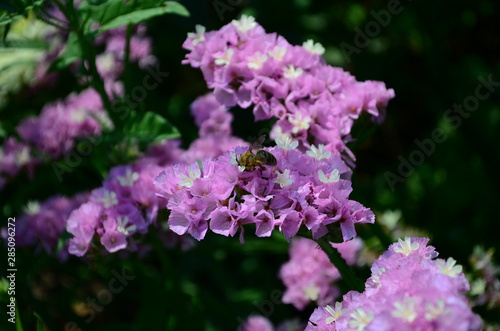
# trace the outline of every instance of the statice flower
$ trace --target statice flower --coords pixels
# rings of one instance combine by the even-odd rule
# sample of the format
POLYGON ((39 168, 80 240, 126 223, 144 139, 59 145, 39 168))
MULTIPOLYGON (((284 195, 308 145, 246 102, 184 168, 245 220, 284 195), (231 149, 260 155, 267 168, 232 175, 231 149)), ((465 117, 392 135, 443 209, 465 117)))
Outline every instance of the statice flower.
POLYGON ((126 248, 135 233, 146 233, 148 227, 155 220, 158 210, 158 204, 155 195, 151 193, 154 187, 152 182, 155 175, 160 167, 154 164, 137 163, 132 165, 118 166, 112 169, 103 182, 103 186, 92 191, 90 198, 69 216, 67 223, 67 231, 74 236, 69 242, 69 252, 74 255, 82 256, 86 253, 95 234, 100 238, 100 242, 108 252, 114 252, 126 248))
POLYGON ((366 290, 362 293, 352 291, 344 295, 342 302, 317 308, 311 316, 306 331, 316 330, 481 330, 481 319, 472 312, 463 293, 469 290, 469 284, 462 271, 462 267, 456 264, 454 259, 436 259, 437 253, 432 246, 427 246, 429 238, 406 237, 404 240, 400 239, 395 243, 373 263, 371 270, 372 274, 366 283, 366 290))
POLYGON ((238 164, 238 158, 249 148, 239 147, 216 158, 206 159, 190 164, 178 164, 167 167, 155 180, 157 195, 165 200, 165 205, 170 211, 168 223, 171 230, 181 235, 187 232, 198 240, 202 240, 209 229, 213 232, 226 236, 233 236, 240 230, 240 240, 243 241, 244 225, 251 223, 256 225, 255 234, 259 237, 269 237, 274 229, 279 229, 288 240, 295 236, 302 225, 312 232, 313 238, 319 238, 334 230, 341 232, 343 241, 347 241, 356 236, 355 223, 374 223, 374 214, 359 203, 348 198, 351 191, 350 170, 338 156, 333 154, 326 158, 319 160, 296 149, 286 150, 279 147, 263 148, 268 152, 273 154, 277 160, 277 166, 261 166, 251 170, 245 170, 245 166, 238 164), (320 175, 320 171, 331 179, 333 175, 336 180, 326 180, 320 175))
POLYGON ((27 142, 33 143, 39 150, 44 152, 53 158, 58 158, 73 148, 76 139, 99 135, 103 131, 103 126, 112 128, 112 124, 104 111, 101 99, 98 93, 93 88, 89 88, 79 93, 72 93, 66 99, 47 104, 43 108, 40 115, 26 118, 17 128, 19 135, 27 142))
POLYGON ((4 142, 2 146, 0 146, 0 176, 11 177, 16 175, 24 169, 28 170, 30 176, 33 175, 33 170, 35 166, 41 162, 41 159, 33 155, 32 147, 22 142, 17 141, 14 137, 9 137, 4 142))
MULTIPOLYGON (((71 198, 60 196, 54 196, 40 203, 33 200, 27 204, 24 214, 16 218, 16 243, 20 246, 37 246, 37 250, 42 250, 50 254, 55 252, 60 238, 65 228, 67 219, 71 212, 77 208, 88 198, 87 194, 79 194, 71 198)), ((63 249, 58 253, 60 258, 67 256, 67 251, 63 249)))
POLYGON ((262 316, 252 315, 247 318, 237 329, 239 331, 300 331, 304 330, 304 323, 301 323, 298 319, 286 320, 281 323, 275 328, 269 319, 262 316))
POLYGON ((66 225, 66 230, 74 236, 69 240, 68 250, 72 254, 78 256, 85 256, 91 247, 102 247, 108 252, 112 253, 125 250, 132 251, 140 249, 145 250, 146 245, 139 245, 141 236, 145 234, 151 226, 156 227, 157 234, 167 247, 174 245, 179 245, 184 249, 190 248, 194 244, 190 240, 181 238, 164 228, 164 224, 157 223, 157 217, 161 206, 155 193, 155 187, 153 181, 162 168, 174 162, 179 162, 179 158, 183 151, 179 147, 179 141, 171 140, 158 143, 149 147, 148 151, 133 163, 112 168, 103 182, 102 186, 92 191, 90 195, 83 204, 69 215, 66 225))
MULTIPOLYGON (((286 290, 282 298, 283 303, 292 303, 298 310, 302 310, 311 302, 316 302, 319 306, 324 306, 333 302, 340 294, 340 290, 334 285, 335 281, 341 278, 340 274, 334 265, 332 265, 328 257, 323 250, 317 248, 317 243, 309 239, 303 238, 297 238, 292 241, 289 251, 291 259, 282 266, 279 275, 286 287, 286 290)), ((332 244, 340 253, 350 266, 356 262, 356 256, 362 246, 362 242, 358 237, 352 240, 344 243, 336 244, 332 244)))
POLYGON ((253 107, 254 120, 277 119, 272 131, 272 137, 289 136, 300 142, 302 149, 323 144, 325 149, 337 154, 345 151, 354 157, 347 149, 345 142, 349 137, 353 123, 363 112, 367 112, 375 119, 382 120, 388 101, 394 97, 394 91, 385 87, 384 83, 374 81, 358 82, 353 76, 339 68, 327 65, 322 57, 324 49, 321 45, 310 40, 300 46, 291 45, 283 37, 273 33, 269 34, 251 17, 243 15, 240 20, 235 20, 216 31, 206 32, 204 27, 196 26, 196 33, 190 33, 182 46, 189 51, 183 62, 201 70, 208 85, 219 102, 227 107, 238 106, 244 108, 253 107))

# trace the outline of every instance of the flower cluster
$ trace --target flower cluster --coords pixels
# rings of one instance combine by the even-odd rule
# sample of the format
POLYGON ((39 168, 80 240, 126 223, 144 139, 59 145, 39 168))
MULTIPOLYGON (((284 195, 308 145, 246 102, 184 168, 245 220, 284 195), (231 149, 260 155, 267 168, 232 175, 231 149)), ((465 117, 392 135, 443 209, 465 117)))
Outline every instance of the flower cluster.
POLYGON ((112 124, 104 111, 100 96, 94 89, 89 88, 79 93, 70 94, 65 100, 59 100, 53 103, 50 103, 43 107, 39 116, 29 117, 23 120, 17 128, 19 134, 25 141, 33 144, 41 151, 47 154, 52 158, 58 158, 73 148, 76 139, 99 135, 103 129, 103 124, 110 128, 112 124))
POLYGON ((278 163, 274 166, 261 165, 246 167, 237 161, 249 148, 239 147, 214 159, 207 159, 191 164, 176 164, 165 169, 155 180, 158 196, 165 199, 165 205, 170 211, 168 223, 171 230, 178 234, 188 233, 198 240, 203 240, 209 228, 213 232, 226 236, 234 236, 240 228, 240 241, 243 241, 243 225, 251 223, 256 225, 255 234, 259 237, 268 237, 276 227, 282 232, 288 240, 295 236, 302 224, 311 231, 314 238, 322 237, 332 229, 340 229, 344 242, 356 236, 354 225, 358 223, 374 223, 374 214, 359 203, 348 199, 351 192, 350 170, 338 156, 323 150, 324 145, 317 148, 313 146, 306 154, 297 149, 297 142, 289 140, 278 142, 278 147, 263 149, 275 156, 278 163))
POLYGON ((305 324, 295 319, 291 320, 287 320, 281 323, 275 328, 271 322, 266 318, 262 316, 254 315, 255 316, 250 316, 238 327, 237 331, 300 331, 304 330, 305 324))
POLYGON ((404 241, 400 239, 398 243, 392 244, 386 252, 371 267, 372 274, 366 283, 366 290, 362 293, 352 291, 343 296, 343 302, 338 302, 333 306, 318 307, 311 315, 307 330, 461 330, 478 330, 482 327, 480 318, 471 311, 463 292, 469 290, 469 284, 462 271, 462 267, 456 264, 455 259, 435 259, 437 253, 432 246, 427 246, 428 238, 414 238, 406 237, 404 241))
MULTIPOLYGON (((34 246, 38 245, 37 250, 43 250, 48 253, 54 253, 57 248, 58 241, 65 228, 67 219, 71 212, 77 208, 88 198, 88 194, 79 194, 71 198, 60 196, 54 196, 41 203, 37 202, 31 202, 26 206, 25 213, 16 219, 17 232, 16 235, 16 243, 20 246, 34 246)), ((63 260, 67 255, 67 249, 58 249, 58 255, 63 260)))
MULTIPOLYGON (((87 253, 95 234, 99 236, 101 243, 108 252, 114 252, 126 248, 130 244, 133 248, 135 244, 133 235, 137 233, 146 233, 149 225, 155 221, 159 206, 154 191, 153 179, 161 169, 159 161, 170 161, 164 152, 158 160, 151 157, 146 157, 139 159, 133 164, 114 167, 108 174, 101 187, 92 191, 89 199, 69 216, 66 228, 74 237, 69 240, 69 253, 80 257, 87 253)), ((166 150, 171 151, 175 156, 177 146, 175 142, 163 145, 166 150)))
MULTIPOLYGON (((286 287, 286 291, 282 298, 283 303, 292 303, 298 310, 302 310, 312 301, 316 302, 319 306, 324 306, 330 303, 340 295, 340 290, 332 284, 341 277, 336 267, 332 265, 328 257, 323 250, 317 248, 317 243, 309 239, 303 238, 297 238, 292 241, 289 251, 290 260, 282 266, 279 275, 286 287)), ((339 252, 349 265, 356 263, 356 256, 362 246, 362 241, 358 238, 354 238, 353 240, 338 244, 332 244, 339 252)))
POLYGON ((4 177, 16 176, 22 169, 27 169, 32 176, 33 169, 41 160, 33 156, 31 147, 27 144, 18 141, 13 137, 9 137, 4 141, 3 146, 0 146, 0 190, 2 189, 6 181, 4 177))
POLYGON ((299 46, 293 46, 276 33, 266 34, 263 28, 251 17, 243 15, 241 19, 226 25, 217 31, 205 32, 205 27, 196 26, 196 33, 189 33, 183 47, 190 51, 183 62, 201 70, 208 85, 219 102, 228 107, 237 105, 243 108, 253 106, 253 112, 256 120, 278 118, 272 132, 273 139, 283 136, 293 137, 301 143, 301 147, 307 148, 312 144, 324 144, 326 149, 336 153, 348 151, 344 141, 349 135, 353 122, 364 111, 381 119, 388 101, 394 97, 394 91, 385 87, 384 83, 374 81, 358 82, 353 76, 339 68, 327 65, 321 56, 325 50, 321 45, 310 40, 299 46))

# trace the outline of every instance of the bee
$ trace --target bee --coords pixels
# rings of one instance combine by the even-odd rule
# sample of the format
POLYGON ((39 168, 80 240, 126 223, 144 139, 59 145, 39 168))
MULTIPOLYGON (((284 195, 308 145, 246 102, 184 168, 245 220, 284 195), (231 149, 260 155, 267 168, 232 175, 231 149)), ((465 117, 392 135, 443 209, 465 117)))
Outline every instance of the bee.
POLYGON ((271 166, 275 166, 277 163, 275 156, 269 152, 261 149, 263 143, 265 139, 265 135, 261 135, 249 148, 248 151, 240 155, 236 160, 239 166, 245 167, 245 170, 249 171, 253 170, 259 166, 262 170, 264 165, 271 166), (254 155, 253 150, 257 150, 254 155))

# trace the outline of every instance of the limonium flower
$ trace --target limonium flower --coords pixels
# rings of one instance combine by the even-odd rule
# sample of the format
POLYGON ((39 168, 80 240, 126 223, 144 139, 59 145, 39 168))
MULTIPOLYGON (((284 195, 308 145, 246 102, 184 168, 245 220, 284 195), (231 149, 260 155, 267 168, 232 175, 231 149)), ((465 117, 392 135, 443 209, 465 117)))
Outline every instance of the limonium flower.
POLYGON ((327 65, 322 57, 325 50, 322 45, 309 39, 301 46, 290 45, 283 37, 273 33, 266 33, 253 17, 244 15, 240 20, 235 20, 216 31, 206 32, 204 27, 196 26, 196 33, 189 33, 183 47, 189 51, 183 63, 201 70, 208 85, 219 102, 228 107, 237 105, 243 108, 253 107, 253 112, 256 120, 276 118, 272 134, 273 139, 279 138, 278 133, 292 137, 306 149, 312 144, 323 146, 324 150, 338 154, 345 151, 352 157, 345 145, 345 141, 349 136, 353 122, 363 112, 367 112, 380 122, 383 118, 384 112, 389 100, 394 97, 394 91, 385 87, 384 83, 374 81, 358 82, 353 76, 339 68, 327 65))
POLYGON ((130 247, 129 245, 134 242, 133 236, 137 233, 143 234, 147 232, 148 227, 155 222, 159 207, 158 200, 154 193, 153 179, 162 168, 160 167, 175 161, 180 154, 177 141, 167 141, 150 149, 147 153, 132 164, 114 167, 110 171, 104 181, 102 186, 92 191, 88 199, 77 209, 70 214, 67 221, 66 230, 74 236, 69 241, 68 251, 72 254, 78 256, 85 255, 93 242, 99 241, 108 252, 114 252, 130 247))
POLYGON ((29 117, 23 120, 17 128, 19 135, 27 142, 34 144, 40 151, 44 152, 53 158, 57 158, 67 152, 74 147, 75 139, 95 136, 101 133, 103 128, 101 123, 111 128, 112 124, 104 111, 100 96, 94 89, 89 88, 81 92, 69 95, 66 99, 47 104, 43 108, 40 115, 35 117, 29 117))
POLYGON ((374 214, 359 203, 348 199, 351 190, 350 170, 338 156, 333 154, 320 160, 303 153, 297 149, 285 150, 279 147, 263 148, 277 158, 277 165, 271 167, 263 166, 250 171, 242 171, 237 161, 238 156, 247 151, 247 147, 239 147, 216 158, 205 159, 191 164, 178 164, 167 167, 155 180, 157 194, 166 201, 165 205, 170 210, 169 227, 177 234, 189 233, 198 240, 203 240, 208 230, 226 236, 233 236, 240 230, 240 240, 243 242, 244 224, 256 224, 256 236, 267 237, 275 230, 281 231, 288 240, 297 234, 301 225, 311 231, 314 238, 322 237, 333 229, 340 229, 344 242, 356 236, 354 225, 358 223, 374 223, 374 214), (333 173, 340 175, 337 181, 322 181, 318 174, 319 170, 329 174, 333 173), (188 177, 189 185, 185 184, 188 177))
POLYGON ((13 137, 9 137, 4 141, 2 146, 0 146, 0 177, 14 177, 24 169, 28 171, 29 175, 32 176, 34 167, 43 161, 41 159, 33 155, 32 147, 26 143, 20 142, 13 137))
MULTIPOLYGON (((82 193, 71 198, 60 196, 54 196, 42 202, 32 201, 28 202, 22 215, 16 218, 16 244, 20 246, 35 246, 36 251, 42 250, 49 254, 56 253, 56 249, 58 245, 58 241, 65 228, 67 219, 71 212, 77 208, 88 199, 88 194, 82 193)), ((67 249, 63 249, 57 252, 59 258, 64 259, 67 257, 67 249)))
POLYGON ((239 331, 303 331, 306 324, 301 322, 297 319, 285 320, 276 327, 274 327, 270 320, 265 317, 257 315, 252 315, 247 318, 237 329, 239 331))
MULTIPOLYGON (((282 298, 283 303, 292 303, 297 309, 302 310, 311 302, 315 302, 321 306, 329 304, 340 295, 340 290, 334 285, 335 281, 341 278, 340 274, 334 265, 332 265, 328 257, 323 250, 317 248, 317 244, 312 240, 304 238, 293 239, 289 250, 290 260, 281 267, 279 275, 286 287, 286 290, 282 298)), ((356 263, 356 256, 362 246, 362 242, 358 237, 352 240, 344 243, 336 244, 332 244, 339 252, 349 265, 356 263)))
POLYGON ((463 293, 471 288, 461 269, 451 257, 447 260, 436 259, 437 253, 433 246, 427 246, 428 238, 408 237, 391 245, 372 265, 372 275, 365 284, 367 289, 362 293, 351 291, 343 296, 343 300, 335 304, 335 312, 332 314, 332 305, 317 308, 311 316, 306 330, 431 330, 481 330, 481 319, 473 313, 463 293))

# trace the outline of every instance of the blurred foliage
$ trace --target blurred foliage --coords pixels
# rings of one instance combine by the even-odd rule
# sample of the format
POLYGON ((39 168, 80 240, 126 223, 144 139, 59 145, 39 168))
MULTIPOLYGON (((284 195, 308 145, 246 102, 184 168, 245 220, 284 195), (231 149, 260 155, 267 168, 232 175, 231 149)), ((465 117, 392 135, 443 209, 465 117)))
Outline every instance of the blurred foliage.
MULTIPOLYGON (((324 2, 308 0, 270 1, 189 0, 181 2, 191 14, 189 18, 171 15, 154 18, 148 21, 149 33, 154 39, 154 53, 160 60, 162 70, 170 76, 148 95, 141 108, 157 112, 178 128, 186 147, 196 136, 196 130, 189 112, 190 102, 208 90, 199 71, 180 64, 185 52, 181 47, 187 33, 193 31, 195 24, 203 24, 208 30, 217 29, 243 13, 252 14, 268 32, 276 32, 297 45, 310 38, 323 44, 327 50, 325 57, 330 64, 343 67, 361 80, 381 80, 396 91, 396 98, 390 102, 385 122, 377 128, 363 120, 354 127, 353 137, 364 137, 351 144, 357 159, 353 180, 353 197, 379 214, 389 210, 400 210, 402 222, 412 228, 426 230, 441 257, 453 257, 468 270, 467 259, 476 244, 499 251, 500 245, 494 227, 498 217, 494 206, 500 197, 498 144, 500 128, 500 85, 455 129, 445 120, 444 113, 474 94, 482 76, 500 82, 500 36, 497 28, 500 12, 500 4, 493 1, 400 1, 400 13, 391 15, 390 22, 360 50, 346 59, 340 47, 344 43, 355 46, 356 31, 364 31, 368 23, 376 21, 373 13, 388 9, 388 1, 342 1, 324 2), (387 172, 397 173, 401 157, 407 160, 418 147, 414 140, 430 139, 435 128, 442 128, 448 135, 444 142, 435 144, 435 149, 403 182, 395 184, 393 191, 386 178, 387 172)), ((300 313, 285 304, 270 304, 273 291, 284 291, 283 284, 276 278, 280 266, 287 258, 287 243, 279 236, 268 239, 247 237, 245 245, 240 245, 237 239, 211 235, 187 253, 158 247, 143 258, 134 255, 121 259, 114 255, 84 261, 74 258, 64 264, 26 249, 18 249, 17 297, 25 330, 32 330, 41 318, 48 330, 60 330, 72 320, 83 330, 233 330, 249 314, 272 308, 271 319, 275 324, 294 315, 306 320, 314 307, 300 313), (113 277, 112 270, 120 271, 125 267, 135 278, 89 323, 85 323, 86 314, 78 315, 80 302, 95 296, 113 277)), ((35 183, 19 177, 1 197, 9 200, 9 207, 2 206, 4 217, 18 215, 28 199, 43 199, 58 192, 69 194, 98 186, 102 179, 89 160, 85 160, 63 183, 55 182, 50 169, 40 169, 35 183)), ((67 95, 74 84, 71 76, 64 72, 59 87, 44 95, 31 98, 15 97, 9 106, 14 113, 1 112, 1 129, 9 132, 23 116, 37 113, 44 103, 67 95)), ((250 124, 250 110, 234 110, 238 112, 233 133, 243 138, 254 136, 269 123, 250 124)), ((489 321, 500 321, 499 314, 483 312, 489 321)), ((367 239, 374 230, 364 226, 359 232, 367 239)), ((145 74, 133 69, 132 79, 140 80, 145 74)), ((0 329, 7 328, 5 318, 1 318, 0 329)), ((105 155, 109 151, 103 150, 95 155, 105 155)))

